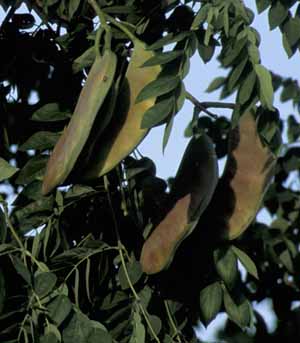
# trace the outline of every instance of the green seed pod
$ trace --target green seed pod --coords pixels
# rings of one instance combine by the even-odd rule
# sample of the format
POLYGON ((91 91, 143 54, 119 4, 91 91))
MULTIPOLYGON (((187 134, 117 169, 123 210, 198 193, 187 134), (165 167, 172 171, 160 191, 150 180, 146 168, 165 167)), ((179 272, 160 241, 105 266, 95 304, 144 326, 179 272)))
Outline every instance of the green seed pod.
POLYGON ((48 162, 42 188, 42 193, 47 194, 54 188, 66 180, 72 169, 87 140, 97 114, 107 95, 112 85, 117 65, 117 58, 115 53, 107 49, 104 53, 103 57, 97 56, 88 75, 87 79, 80 95, 72 117, 67 127, 55 146, 48 162))
POLYGON ((146 44, 136 39, 134 41, 134 49, 126 73, 124 82, 117 101, 117 107, 113 120, 95 147, 94 151, 94 155, 89 164, 86 172, 84 176, 85 179, 91 179, 99 177, 105 174, 111 170, 127 156, 131 153, 147 134, 149 130, 141 128, 141 123, 145 112, 155 104, 156 98, 149 98, 136 104, 136 99, 141 90, 152 81, 156 79, 161 70, 161 66, 158 65, 150 67, 141 67, 148 59, 154 55, 154 51, 146 50, 146 44))

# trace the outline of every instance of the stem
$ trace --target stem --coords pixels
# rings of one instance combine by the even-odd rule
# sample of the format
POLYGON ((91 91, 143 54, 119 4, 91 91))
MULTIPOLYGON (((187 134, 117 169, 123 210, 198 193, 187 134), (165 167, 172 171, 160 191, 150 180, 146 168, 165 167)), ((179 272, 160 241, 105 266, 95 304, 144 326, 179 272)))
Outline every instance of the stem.
POLYGON ((148 315, 142 305, 140 299, 139 295, 137 294, 131 281, 128 273, 124 257, 123 252, 123 250, 127 251, 126 250, 125 248, 119 240, 118 247, 119 245, 119 252, 121 261, 127 281, 131 290, 138 305, 149 328, 150 331, 157 343, 160 343, 160 341, 156 334, 149 320, 148 315))
POLYGON ((223 108, 234 109, 236 105, 233 103, 212 102, 201 102, 196 99, 192 94, 187 91, 186 92, 186 98, 190 101, 198 108, 210 116, 215 119, 219 118, 218 117, 217 115, 207 110, 207 108, 213 107, 214 108, 223 108))
POLYGON ((3 204, 5 218, 9 229, 10 230, 12 235, 23 252, 27 250, 26 249, 17 233, 14 228, 11 222, 9 217, 7 203, 4 201, 2 202, 2 206, 3 204))
POLYGON ((177 339, 179 343, 181 343, 181 340, 178 330, 174 321, 171 313, 169 308, 168 301, 166 300, 164 300, 164 303, 166 310, 171 326, 174 331, 174 335, 177 336, 177 339))
POLYGON ((92 6, 96 13, 99 19, 100 23, 100 27, 97 32, 95 41, 96 55, 98 56, 100 55, 98 50, 97 47, 99 47, 100 39, 102 31, 102 29, 104 29, 106 33, 105 40, 105 48, 107 49, 111 49, 111 29, 107 23, 106 20, 104 13, 99 6, 95 0, 88 0, 91 6, 92 6))
POLYGON ((122 23, 122 21, 118 21, 114 18, 111 16, 107 14, 105 14, 106 16, 109 20, 112 23, 128 36, 129 39, 134 43, 137 39, 135 35, 129 30, 126 28, 125 24, 122 23))

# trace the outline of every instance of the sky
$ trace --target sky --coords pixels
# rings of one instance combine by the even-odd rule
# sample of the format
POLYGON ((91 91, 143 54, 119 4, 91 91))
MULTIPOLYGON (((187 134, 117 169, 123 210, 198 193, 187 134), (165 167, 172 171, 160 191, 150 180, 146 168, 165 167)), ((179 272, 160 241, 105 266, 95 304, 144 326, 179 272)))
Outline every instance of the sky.
MULTIPOLYGON (((139 147, 139 151, 145 156, 149 157, 154 160, 157 166, 157 176, 164 178, 176 175, 175 174, 188 141, 183 135, 184 130, 193 116, 193 105, 187 100, 184 106, 180 112, 176 115, 174 125, 169 142, 164 154, 162 152, 162 141, 164 126, 152 129, 139 147)), ((255 19, 252 26, 256 28, 261 35, 261 42, 260 49, 262 64, 277 74, 288 76, 299 80, 300 66, 299 51, 289 60, 281 44, 282 37, 279 28, 269 32, 267 11, 259 15, 256 14, 255 0, 244 0, 244 3, 255 12, 255 19)), ((217 50, 213 58, 209 63, 204 64, 197 53, 192 57, 190 73, 184 81, 187 90, 195 96, 200 101, 219 101, 219 90, 209 94, 205 92, 212 79, 219 76, 225 76, 229 71, 221 69, 216 59, 217 50)), ((217 320, 212 322, 206 330, 201 326, 196 330, 200 338, 208 342, 212 342, 215 338, 214 333, 217 327, 222 326, 226 317, 224 314, 219 314, 217 320)), ((271 310, 271 302, 267 299, 254 307, 265 317, 270 332, 275 329, 275 318, 271 310)), ((275 93, 275 104, 285 119, 289 114, 294 112, 290 102, 283 104, 279 102, 279 94, 275 93)), ((227 116, 229 119, 232 111, 225 109, 212 109, 215 114, 227 116)), ((271 219, 265 210, 259 213, 259 220, 267 222, 271 219)), ((221 175, 226 160, 222 160, 219 166, 221 175)), ((223 100, 234 102, 234 96, 223 100)), ((3 12, 0 8, 0 23, 3 17, 3 12)))

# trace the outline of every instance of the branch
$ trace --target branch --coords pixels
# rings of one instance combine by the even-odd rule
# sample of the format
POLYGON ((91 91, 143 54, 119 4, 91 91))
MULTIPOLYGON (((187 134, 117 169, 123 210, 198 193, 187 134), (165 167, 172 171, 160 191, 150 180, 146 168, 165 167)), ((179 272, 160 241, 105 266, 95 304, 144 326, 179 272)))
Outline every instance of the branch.
POLYGON ((192 94, 187 91, 186 92, 186 98, 193 103, 195 107, 199 108, 199 109, 215 119, 219 118, 217 117, 219 116, 207 110, 207 108, 212 108, 210 107, 217 108, 221 108, 234 109, 236 105, 233 103, 213 102, 201 102, 196 99, 192 94))

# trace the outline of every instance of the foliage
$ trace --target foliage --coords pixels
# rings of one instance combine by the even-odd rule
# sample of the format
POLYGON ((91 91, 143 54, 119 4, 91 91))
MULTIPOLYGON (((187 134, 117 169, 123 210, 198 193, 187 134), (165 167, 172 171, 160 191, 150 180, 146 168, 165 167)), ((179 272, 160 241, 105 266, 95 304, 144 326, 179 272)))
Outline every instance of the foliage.
MULTIPOLYGON (((300 155, 299 138, 300 87, 298 81, 268 70, 261 62, 259 50, 261 36, 252 25, 254 13, 239 0, 178 1, 174 0, 106 0, 90 1, 70 0, 18 1, 2 0, 0 6, 7 12, 0 29, 1 62, 0 66, 0 182, 18 196, 9 207, 7 203, 7 191, 1 194, 0 221, 0 342, 74 342, 139 342, 198 342, 193 327, 200 321, 206 326, 221 312, 227 312, 229 320, 219 337, 230 342, 297 341, 300 307, 292 308, 294 301, 299 300, 299 266, 300 214, 299 179, 300 155), (221 159, 229 154, 228 141, 243 115, 259 105, 256 114, 260 141, 278 156, 275 174, 261 204, 273 217, 269 225, 254 220, 243 234, 230 242, 218 230, 227 219, 227 194, 218 189, 201 215, 188 239, 173 242, 177 250, 171 265, 162 272, 149 276, 144 273, 139 261, 144 241, 170 211, 174 200, 168 189, 182 180, 163 180, 157 177, 155 163, 146 157, 138 158, 136 153, 129 155, 148 131, 154 126, 165 125, 163 148, 167 145, 175 116, 186 100, 192 101, 195 109, 193 119, 184 134, 198 138, 204 132, 213 140, 217 157, 221 159), (60 181, 65 183, 49 192, 42 192, 42 186, 49 155, 61 136, 65 126, 72 121, 72 114, 97 54, 104 55, 107 48, 117 56, 116 72, 112 72, 114 81, 93 111, 86 111, 92 115, 90 130, 86 127, 70 140, 75 144, 76 156, 65 156, 77 161, 60 181), (216 57, 223 68, 228 69, 228 76, 213 79, 207 91, 221 90, 221 100, 232 94, 236 95, 235 104, 198 102, 187 90, 184 80, 189 71, 191 57, 196 54, 206 63, 216 57), (140 110, 137 128, 140 132, 134 143, 130 142, 131 135, 126 130, 127 146, 117 145, 125 151, 103 177, 98 168, 108 155, 111 140, 119 136, 127 113, 137 113, 132 108, 140 110), (267 298, 272 300, 278 323, 275 333, 268 333, 264 318, 253 309, 253 303, 267 298), (286 121, 273 107, 274 92, 279 92, 281 102, 292 101, 295 111, 286 121), (232 121, 210 113, 209 107, 233 107, 232 121), (141 64, 132 64, 137 45, 147 57, 141 64), (158 72, 144 77, 141 86, 135 79, 147 74, 148 67, 158 72), (285 128, 287 138, 280 151, 280 143, 285 128), (246 269, 246 276, 242 278, 238 262, 246 269), (214 212, 214 203, 218 203, 219 212, 214 212)), ((268 11, 270 29, 280 28, 284 48, 289 58, 300 49, 300 5, 294 10, 296 1, 256 0, 258 12, 268 11)), ((193 219, 186 215, 187 225, 193 219)), ((105 83, 104 75, 99 87, 105 83)))

